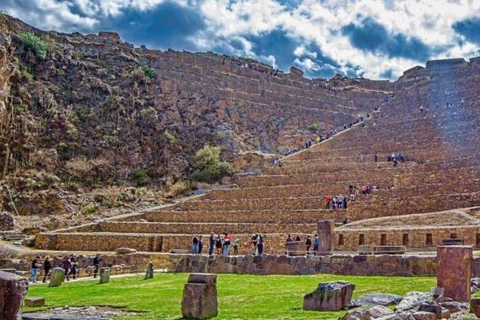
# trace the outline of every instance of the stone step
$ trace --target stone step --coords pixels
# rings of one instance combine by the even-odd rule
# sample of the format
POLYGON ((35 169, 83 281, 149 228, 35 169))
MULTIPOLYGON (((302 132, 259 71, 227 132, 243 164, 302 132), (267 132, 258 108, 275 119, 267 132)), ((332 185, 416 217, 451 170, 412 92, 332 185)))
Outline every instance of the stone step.
POLYGON ((74 232, 102 232, 125 233, 140 233, 171 234, 208 234, 211 232, 221 233, 226 232, 236 234, 271 233, 313 233, 316 229, 316 223, 308 223, 296 224, 290 223, 286 224, 274 223, 267 224, 263 223, 239 223, 219 222, 215 223, 195 222, 123 222, 105 221, 86 227, 82 227, 71 230, 74 232))
MULTIPOLYGON (((190 250, 192 241, 192 234, 141 234, 133 233, 81 232, 77 233, 41 233, 36 236, 35 248, 46 250, 86 251, 114 251, 118 248, 123 247, 127 247, 146 252, 169 252, 176 249, 190 250)), ((287 234, 279 233, 269 233, 264 235, 264 253, 285 253, 285 241, 287 234)), ((250 254, 254 251, 251 242, 252 234, 234 234, 239 240, 239 254, 250 254)), ((210 234, 202 234, 204 244, 203 253, 208 253, 208 241, 210 234)), ((298 234, 292 233, 292 236, 300 235, 303 239, 307 234, 298 234)))
POLYGON ((238 223, 290 223, 294 224, 299 223, 315 223, 319 220, 324 219, 333 219, 338 222, 342 222, 347 213, 343 210, 328 210, 323 209, 319 210, 269 210, 233 211, 229 210, 221 211, 160 211, 144 213, 129 217, 128 221, 138 221, 142 219, 153 222, 199 222, 206 223, 215 222, 238 223))

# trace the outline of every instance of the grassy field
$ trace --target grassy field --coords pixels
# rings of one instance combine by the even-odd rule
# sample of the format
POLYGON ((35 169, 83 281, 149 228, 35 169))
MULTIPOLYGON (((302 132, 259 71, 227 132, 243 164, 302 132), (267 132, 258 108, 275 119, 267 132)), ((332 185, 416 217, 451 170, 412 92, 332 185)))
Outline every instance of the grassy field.
MULTIPOLYGON (((303 295, 314 290, 320 282, 339 280, 346 280, 356 285, 354 296, 375 292, 393 293, 402 295, 410 291, 427 291, 436 285, 436 277, 417 277, 413 278, 397 277, 364 277, 325 275, 303 276, 287 276, 275 275, 265 276, 243 275, 218 275, 219 316, 214 319, 336 319, 345 312, 329 312, 321 313, 302 310, 303 295)), ((85 306, 94 305, 123 307, 129 310, 143 311, 143 313, 126 319, 181 319, 181 300, 183 287, 187 280, 189 274, 156 274, 154 279, 143 280, 143 275, 111 279, 111 283, 100 285, 95 281, 81 281, 73 283, 66 283, 58 288, 50 288, 45 285, 31 286, 28 296, 40 296, 46 298, 47 308, 70 306, 85 306)), ((27 308, 23 312, 40 309, 27 308)))

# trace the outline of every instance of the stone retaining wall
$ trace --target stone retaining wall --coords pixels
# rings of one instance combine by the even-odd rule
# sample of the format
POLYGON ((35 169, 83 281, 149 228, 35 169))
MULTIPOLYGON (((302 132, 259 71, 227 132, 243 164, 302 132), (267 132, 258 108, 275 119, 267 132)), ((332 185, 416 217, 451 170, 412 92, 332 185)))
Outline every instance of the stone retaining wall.
POLYGON ((464 244, 476 247, 480 247, 480 226, 450 226, 448 227, 435 227, 401 228, 389 230, 385 230, 359 229, 360 230, 348 229, 342 230, 338 228, 335 232, 335 242, 336 250, 356 251, 360 244, 381 245, 398 246, 403 245, 410 249, 424 249, 429 247, 433 249, 444 239, 455 237, 464 239, 464 244))

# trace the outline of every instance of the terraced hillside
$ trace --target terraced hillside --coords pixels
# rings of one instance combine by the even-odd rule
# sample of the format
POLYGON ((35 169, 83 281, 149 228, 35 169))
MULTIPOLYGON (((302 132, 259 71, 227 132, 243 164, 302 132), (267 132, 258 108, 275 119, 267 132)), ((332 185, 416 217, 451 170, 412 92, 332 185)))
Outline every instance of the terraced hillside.
POLYGON ((317 219, 331 218, 340 223, 347 217, 351 223, 336 229, 337 250, 355 250, 359 244, 403 244, 412 249, 429 249, 444 238, 461 236, 468 243, 480 246, 480 230, 475 214, 477 210, 447 210, 480 206, 479 157, 480 143, 478 122, 480 114, 479 92, 480 65, 475 58, 468 63, 461 60, 428 61, 426 68, 415 68, 407 72, 397 81, 394 95, 388 101, 371 107, 377 109, 364 122, 302 152, 284 159, 282 167, 271 167, 258 176, 237 176, 234 188, 214 191, 202 197, 195 198, 170 207, 72 229, 38 235, 36 243, 37 247, 55 249, 87 249, 112 250, 123 245, 147 251, 167 251, 178 248, 187 249, 192 233, 207 235, 212 231, 233 233, 241 239, 241 253, 251 252, 250 235, 259 232, 266 235, 266 252, 283 252, 283 241, 286 234, 313 234, 317 219), (360 195, 343 210, 325 210, 324 194, 347 194, 349 185, 374 185, 379 190, 367 195, 360 195), (395 166, 386 159, 392 153, 403 153, 406 161, 395 166), (391 217, 392 225, 379 228, 376 224, 390 219, 374 220, 383 217, 391 217), (422 219, 436 223, 419 223, 422 219), (373 162, 376 154, 379 162, 373 162))

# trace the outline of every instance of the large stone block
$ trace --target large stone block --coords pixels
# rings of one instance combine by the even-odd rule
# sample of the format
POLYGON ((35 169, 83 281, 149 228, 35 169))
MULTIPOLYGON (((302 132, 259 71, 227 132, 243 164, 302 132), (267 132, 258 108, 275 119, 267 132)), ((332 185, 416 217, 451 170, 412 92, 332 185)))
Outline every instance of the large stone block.
POLYGON ((336 282, 324 283, 320 283, 315 291, 304 296, 303 308, 304 310, 325 311, 338 311, 344 309, 350 301, 354 290, 356 286, 346 281, 334 281, 336 282))
POLYGON ((335 224, 334 220, 320 220, 317 224, 317 230, 319 241, 318 254, 323 255, 332 254, 334 249, 334 241, 335 239, 334 234, 334 230, 335 224))
POLYGON ((11 273, 0 271, 0 319, 11 320, 21 320, 21 307, 28 290, 28 280, 11 273))
POLYGON ((470 289, 471 285, 471 280, 472 250, 472 246, 437 246, 437 253, 438 266, 437 279, 437 287, 444 287, 444 296, 452 299, 455 301, 461 301, 466 302, 470 301, 471 293, 470 289))
POLYGON ((216 286, 217 275, 213 274, 191 274, 189 277, 188 282, 184 287, 182 303, 182 313, 185 318, 198 319, 205 319, 215 317, 218 313, 217 287, 216 286))
POLYGON ((25 299, 24 303, 26 307, 40 307, 45 305, 45 298, 39 297, 30 297, 25 299))
POLYGON ((285 245, 286 251, 289 256, 291 256, 304 255, 306 250, 304 246, 305 246, 304 242, 300 241, 293 241, 289 242, 286 242, 285 245))
POLYGON ((101 269, 100 267, 100 278, 99 283, 101 284, 108 283, 110 280, 110 268, 106 267, 102 267, 101 269))
POLYGON ((147 268, 144 279, 149 279, 153 278, 154 271, 154 267, 153 262, 150 262, 147 264, 147 268))
POLYGON ((65 271, 63 268, 55 267, 57 268, 53 268, 53 269, 50 276, 50 280, 49 287, 59 287, 63 283, 65 276, 65 271))

